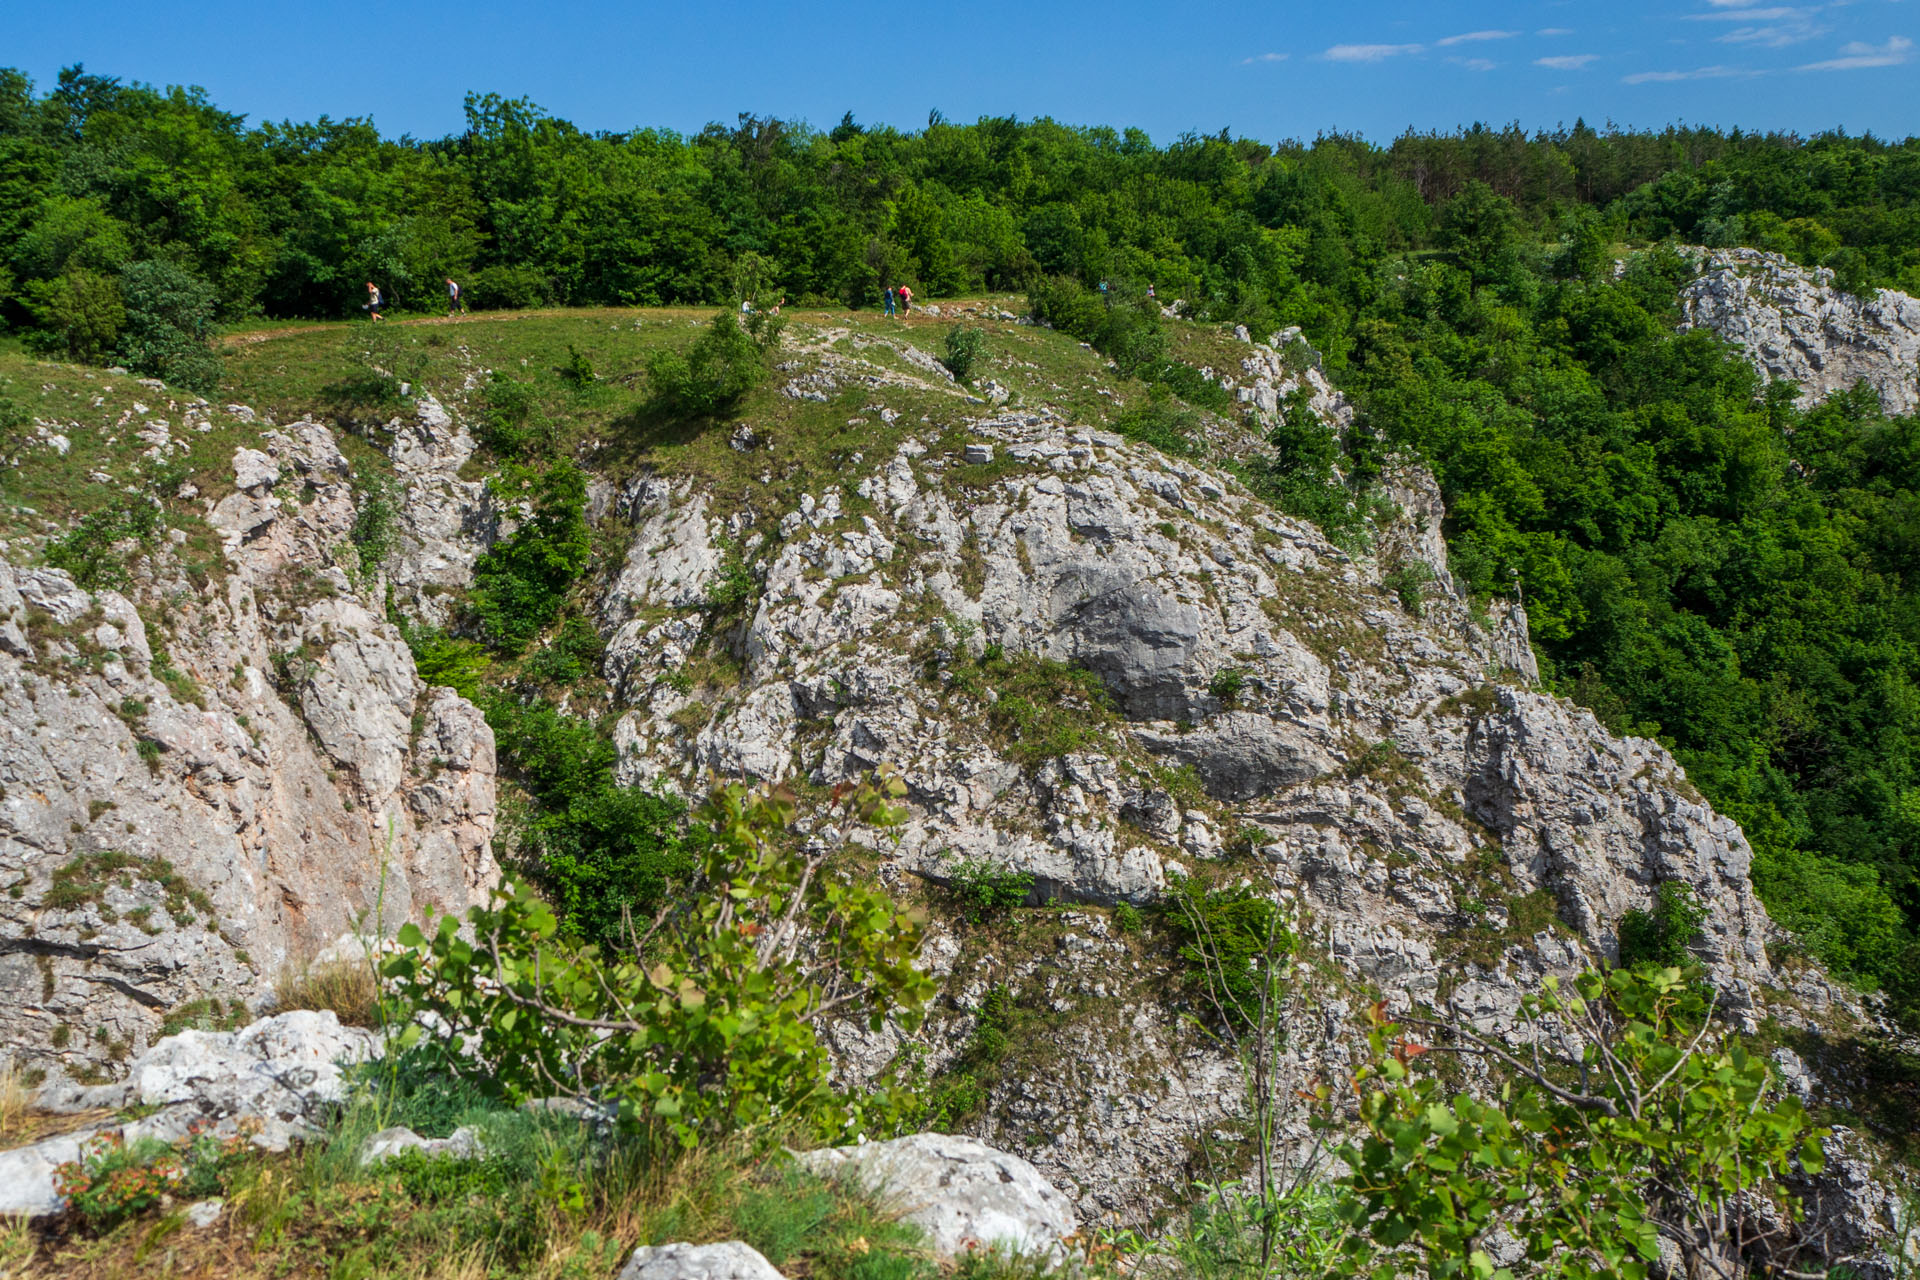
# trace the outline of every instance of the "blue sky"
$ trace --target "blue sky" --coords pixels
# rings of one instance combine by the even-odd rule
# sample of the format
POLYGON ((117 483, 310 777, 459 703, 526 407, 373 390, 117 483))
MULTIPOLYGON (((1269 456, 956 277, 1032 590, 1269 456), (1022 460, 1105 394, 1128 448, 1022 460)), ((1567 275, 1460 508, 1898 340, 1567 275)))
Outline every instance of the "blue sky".
POLYGON ((1576 119, 1648 126, 1674 121, 1808 132, 1837 127, 1900 137, 1920 132, 1920 0, 1863 0, 1783 5, 1727 0, 1410 3, 1007 3, 1001 0, 815 5, 709 0, 701 4, 524 3, 276 4, 268 0, 202 0, 197 5, 0 0, 0 65, 18 65, 46 87, 63 64, 154 83, 203 85, 222 106, 256 119, 371 116, 386 133, 434 137, 458 130, 466 90, 524 96, 588 129, 622 130, 650 124, 688 131, 747 111, 830 126, 848 109, 860 120, 920 128, 935 107, 953 121, 1008 114, 1143 128, 1162 143, 1189 129, 1273 139, 1347 129, 1385 140, 1405 129, 1517 120, 1532 129, 1576 119))

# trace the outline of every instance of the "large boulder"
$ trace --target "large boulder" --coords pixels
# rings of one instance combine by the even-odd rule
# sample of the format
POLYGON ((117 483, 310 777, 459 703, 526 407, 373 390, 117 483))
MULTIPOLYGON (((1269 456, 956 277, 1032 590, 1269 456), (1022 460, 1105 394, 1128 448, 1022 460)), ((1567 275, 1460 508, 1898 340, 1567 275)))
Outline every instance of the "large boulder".
POLYGON ((1071 1203, 1024 1159, 992 1148, 972 1138, 927 1133, 889 1141, 803 1153, 797 1160, 808 1171, 827 1176, 849 1177, 881 1197, 926 1233, 930 1246, 943 1257, 955 1257, 974 1249, 1004 1244, 1023 1254, 1053 1254, 1063 1249, 1062 1241, 1078 1229, 1071 1203))

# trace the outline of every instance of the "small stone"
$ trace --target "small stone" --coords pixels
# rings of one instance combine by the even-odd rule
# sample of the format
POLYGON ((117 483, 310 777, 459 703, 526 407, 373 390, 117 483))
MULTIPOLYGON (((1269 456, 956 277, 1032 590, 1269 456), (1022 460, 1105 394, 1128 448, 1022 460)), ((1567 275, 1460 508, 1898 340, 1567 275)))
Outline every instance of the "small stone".
POLYGON ((984 464, 992 462, 994 458, 994 449, 992 445, 981 443, 969 443, 964 450, 964 461, 969 464, 984 464))
POLYGON ((187 1221, 193 1228, 203 1230, 214 1225, 223 1213, 224 1201, 218 1197, 197 1201, 187 1207, 185 1214, 187 1221))

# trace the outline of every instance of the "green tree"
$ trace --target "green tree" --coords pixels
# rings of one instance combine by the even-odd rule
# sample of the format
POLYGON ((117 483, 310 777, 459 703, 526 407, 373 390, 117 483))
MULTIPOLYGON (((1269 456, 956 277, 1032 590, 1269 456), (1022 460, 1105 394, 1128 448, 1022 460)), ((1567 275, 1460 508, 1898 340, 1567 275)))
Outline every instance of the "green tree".
MULTIPOLYGON (((698 816, 712 833, 694 886, 649 922, 634 920, 616 943, 575 947, 564 942, 554 913, 528 890, 508 887, 467 917, 469 941, 455 917, 400 934, 407 949, 385 968, 415 1014, 431 1011, 448 1027, 451 1063, 511 1101, 554 1094, 617 1103, 623 1128, 661 1133, 687 1145, 779 1120, 809 1124, 824 1138, 851 1135, 881 1102, 858 1103, 834 1091, 820 1029, 829 1019, 858 1018, 877 1029, 890 1015, 915 1026, 933 984, 914 964, 923 925, 863 877, 841 876, 833 864, 843 846, 810 845, 804 854, 785 835, 795 813, 789 796, 731 786, 716 792, 698 816)), ((843 824, 885 828, 902 817, 888 802, 905 791, 898 779, 886 777, 842 793, 843 824)))

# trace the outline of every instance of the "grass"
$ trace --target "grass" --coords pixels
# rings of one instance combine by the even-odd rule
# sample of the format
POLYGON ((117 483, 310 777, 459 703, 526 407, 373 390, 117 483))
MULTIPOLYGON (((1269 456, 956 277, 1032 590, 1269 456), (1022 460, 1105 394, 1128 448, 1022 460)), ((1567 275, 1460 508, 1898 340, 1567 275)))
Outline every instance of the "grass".
POLYGON ((287 968, 277 975, 272 985, 279 1010, 332 1010, 344 1025, 376 1028, 382 1025, 378 982, 371 966, 365 958, 351 958, 287 968))
POLYGON ((353 1099, 318 1139, 285 1155, 250 1154, 224 1181, 222 1218, 208 1230, 184 1229, 184 1205, 166 1205, 99 1233, 72 1217, 0 1237, 0 1257, 10 1278, 217 1277, 227 1280, 409 1276, 604 1280, 637 1245, 744 1239, 787 1275, 833 1280, 935 1280, 937 1273, 918 1233, 858 1187, 804 1175, 783 1155, 780 1133, 724 1141, 688 1152, 605 1135, 572 1117, 499 1108, 414 1054, 365 1068, 353 1099), (364 1171, 356 1155, 370 1133, 397 1123, 439 1136, 458 1123, 480 1130, 487 1155, 465 1162, 411 1153, 364 1171))

